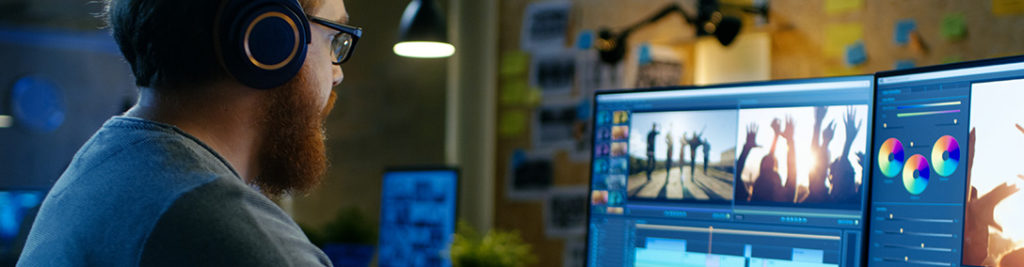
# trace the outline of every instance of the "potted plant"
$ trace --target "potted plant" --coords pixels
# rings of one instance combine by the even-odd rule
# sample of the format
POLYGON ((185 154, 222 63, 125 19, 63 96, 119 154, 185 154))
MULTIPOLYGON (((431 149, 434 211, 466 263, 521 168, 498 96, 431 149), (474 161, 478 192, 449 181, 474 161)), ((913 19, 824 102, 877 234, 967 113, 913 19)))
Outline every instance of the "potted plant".
POLYGON ((450 250, 452 262, 455 267, 478 267, 482 266, 493 267, 518 267, 530 265, 537 260, 531 252, 531 247, 523 241, 518 232, 494 229, 482 236, 464 221, 460 221, 457 225, 457 231, 450 250))

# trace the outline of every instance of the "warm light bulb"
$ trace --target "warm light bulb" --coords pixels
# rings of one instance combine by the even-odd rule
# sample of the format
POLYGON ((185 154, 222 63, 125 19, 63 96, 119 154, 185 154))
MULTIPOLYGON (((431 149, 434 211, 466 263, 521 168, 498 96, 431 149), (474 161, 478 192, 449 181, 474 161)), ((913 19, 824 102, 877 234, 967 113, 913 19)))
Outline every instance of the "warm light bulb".
POLYGON ((393 49, 394 53, 401 56, 419 58, 439 58, 452 56, 456 48, 450 44, 441 42, 419 41, 409 41, 407 42, 400 42, 394 45, 393 49))

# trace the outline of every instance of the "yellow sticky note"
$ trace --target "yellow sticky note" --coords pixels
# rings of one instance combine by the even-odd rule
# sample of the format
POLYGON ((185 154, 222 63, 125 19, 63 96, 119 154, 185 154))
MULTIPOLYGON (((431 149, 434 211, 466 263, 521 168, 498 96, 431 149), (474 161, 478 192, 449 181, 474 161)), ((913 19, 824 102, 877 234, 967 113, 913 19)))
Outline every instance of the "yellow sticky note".
POLYGON ((863 0, 825 0, 825 8, 826 14, 830 15, 834 15, 854 11, 863 8, 863 0))
POLYGON ((527 103, 529 91, 527 83, 524 79, 515 79, 509 78, 502 84, 501 89, 500 103, 503 105, 519 105, 527 103))
POLYGON ((827 24, 825 31, 825 38, 823 42, 823 46, 822 51, 825 56, 842 58, 844 56, 847 46, 851 45, 863 39, 863 25, 856 23, 827 24))
POLYGON ((527 92, 525 100, 527 105, 533 107, 539 105, 542 99, 542 94, 541 90, 535 87, 529 87, 528 91, 527 92))
POLYGON ((502 54, 500 72, 503 77, 525 74, 529 64, 529 56, 526 52, 518 50, 511 51, 506 51, 502 54))
POLYGON ((508 110, 501 114, 499 129, 500 136, 505 138, 512 137, 522 136, 525 131, 527 120, 526 112, 522 110, 508 110))
POLYGON ((992 14, 1001 16, 1006 15, 1017 15, 1024 14, 1024 0, 992 0, 992 14))

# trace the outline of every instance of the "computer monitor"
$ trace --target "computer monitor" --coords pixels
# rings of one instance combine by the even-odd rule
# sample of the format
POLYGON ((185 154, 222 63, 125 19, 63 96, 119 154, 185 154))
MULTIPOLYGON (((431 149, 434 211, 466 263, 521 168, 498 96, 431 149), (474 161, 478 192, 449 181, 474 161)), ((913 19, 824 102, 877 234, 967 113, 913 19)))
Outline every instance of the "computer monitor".
POLYGON ((868 263, 892 266, 998 266, 1024 266, 1024 194, 1019 192, 1024 182, 1024 105, 1024 57, 1014 57, 878 73, 872 148, 876 156, 872 161, 872 181, 868 263))
POLYGON ((587 265, 593 266, 858 266, 861 259, 862 224, 866 178, 862 171, 867 151, 873 76, 774 81, 682 88, 601 92, 595 95, 595 126, 587 241, 587 265))
POLYGON ((0 265, 13 264, 17 259, 20 253, 31 224, 45 195, 45 191, 39 190, 18 188, 20 189, 5 188, 7 189, 0 189, 0 265))
POLYGON ((448 256, 443 254, 450 247, 454 234, 456 222, 458 171, 452 168, 405 168, 386 171, 383 178, 380 220, 378 265, 383 267, 392 266, 453 266, 448 256))

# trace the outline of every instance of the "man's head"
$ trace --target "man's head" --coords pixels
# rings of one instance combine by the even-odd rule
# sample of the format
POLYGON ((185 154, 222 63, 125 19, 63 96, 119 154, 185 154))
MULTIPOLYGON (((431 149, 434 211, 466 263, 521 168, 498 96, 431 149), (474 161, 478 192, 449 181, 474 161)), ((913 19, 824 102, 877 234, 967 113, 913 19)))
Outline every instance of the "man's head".
MULTIPOLYGON (((294 190, 307 190, 317 184, 326 167, 323 128, 323 120, 333 104, 334 94, 330 89, 341 82, 343 74, 332 53, 332 40, 339 31, 319 23, 309 22, 310 28, 305 58, 297 74, 280 87, 263 90, 251 88, 247 93, 258 95, 260 100, 252 109, 256 118, 254 128, 258 131, 255 151, 256 177, 245 177, 268 193, 276 194, 294 190)), ((224 1, 195 0, 108 0, 108 19, 115 38, 125 58, 131 66, 137 85, 159 97, 187 92, 189 96, 203 96, 207 91, 220 90, 215 86, 226 83, 241 86, 221 64, 219 52, 216 48, 218 12, 224 1)), ((349 17, 341 0, 298 0, 305 14, 344 24, 349 17)))

